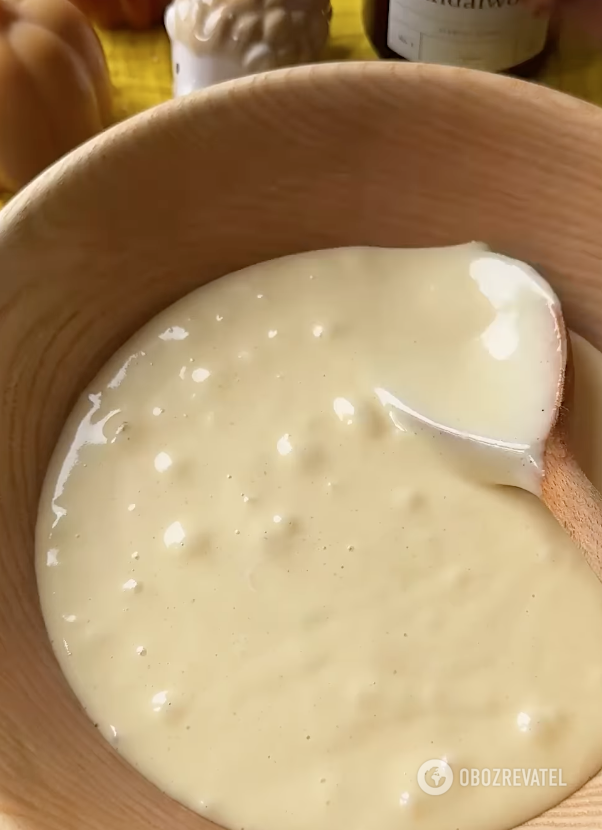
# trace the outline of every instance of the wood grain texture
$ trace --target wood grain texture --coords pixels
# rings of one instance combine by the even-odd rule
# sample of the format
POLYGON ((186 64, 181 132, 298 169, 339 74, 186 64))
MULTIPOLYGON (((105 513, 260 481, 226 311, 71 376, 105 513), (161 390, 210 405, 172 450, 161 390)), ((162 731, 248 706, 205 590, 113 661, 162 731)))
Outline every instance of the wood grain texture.
MULTIPOLYGON (((239 267, 284 254, 339 245, 431 246, 483 238, 497 249, 540 265, 564 301, 567 323, 602 348, 602 111, 551 91, 504 78, 436 67, 366 63, 309 67, 243 80, 168 104, 117 127, 75 152, 28 187, 0 215, 0 815, 8 830, 198 830, 211 825, 175 804, 118 758, 83 714, 61 675, 48 644, 38 604, 33 564, 34 521, 42 478, 60 428, 77 394, 115 349, 155 312, 195 287, 239 267)), ((558 808, 532 823, 539 828, 598 830, 602 827, 602 781, 598 778, 558 808)))
POLYGON ((571 450, 564 431, 554 430, 547 443, 546 454, 545 474, 542 486, 542 500, 568 534, 579 547, 595 574, 602 582, 602 497, 581 469, 571 450))
POLYGON ((557 408, 556 417, 544 448, 544 473, 541 489, 541 499, 573 541, 577 544, 586 560, 600 581, 602 581, 602 496, 586 475, 574 454, 571 443, 571 414, 574 407, 575 385, 575 371, 571 343, 562 316, 556 322, 566 349, 566 365, 557 388, 557 408))

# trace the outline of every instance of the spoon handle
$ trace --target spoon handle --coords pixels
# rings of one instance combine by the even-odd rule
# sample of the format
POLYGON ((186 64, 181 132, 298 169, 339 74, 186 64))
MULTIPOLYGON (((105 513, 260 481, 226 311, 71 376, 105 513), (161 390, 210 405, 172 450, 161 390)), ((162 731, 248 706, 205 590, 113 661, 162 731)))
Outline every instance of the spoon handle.
POLYGON ((541 499, 571 538, 580 548, 590 566, 598 578, 602 581, 602 496, 589 480, 579 465, 563 436, 553 431, 548 440, 545 453, 545 463, 541 499))

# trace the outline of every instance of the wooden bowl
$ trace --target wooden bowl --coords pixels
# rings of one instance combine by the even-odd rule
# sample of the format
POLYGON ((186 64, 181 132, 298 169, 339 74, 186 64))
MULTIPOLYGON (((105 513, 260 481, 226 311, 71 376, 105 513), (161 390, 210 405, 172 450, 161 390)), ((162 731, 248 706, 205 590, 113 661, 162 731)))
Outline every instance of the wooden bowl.
MULTIPOLYGON (((33 561, 35 512, 46 465, 64 420, 79 391, 123 341, 155 313, 200 284, 251 263, 298 251, 344 245, 415 246, 486 240, 492 247, 541 265, 564 301, 568 323, 602 349, 602 110, 546 89, 499 77, 440 67, 368 63, 301 68, 243 80, 159 107, 96 138, 37 179, 0 214, 0 828, 8 830, 199 830, 211 826, 166 797, 114 754, 79 707, 54 660, 39 609, 33 561)), ((534 825, 551 829, 602 827, 602 779, 598 778, 534 825)))

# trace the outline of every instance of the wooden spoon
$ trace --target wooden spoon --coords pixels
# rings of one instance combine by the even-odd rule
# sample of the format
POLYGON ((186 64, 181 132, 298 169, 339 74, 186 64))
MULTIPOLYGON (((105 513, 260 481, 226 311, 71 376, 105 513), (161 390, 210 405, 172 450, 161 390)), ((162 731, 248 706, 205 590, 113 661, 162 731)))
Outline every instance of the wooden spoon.
MULTIPOLYGON (((550 419, 551 427, 543 442, 539 440, 529 451, 529 463, 517 465, 511 453, 507 454, 509 446, 494 440, 477 437, 430 419, 383 390, 375 390, 382 404, 394 406, 409 428, 426 432, 430 439, 444 439, 446 453, 456 464, 490 484, 519 487, 539 497, 569 536, 579 547, 596 576, 602 581, 602 496, 581 469, 570 447, 569 425, 574 389, 574 369, 571 343, 563 316, 560 302, 556 296, 549 309, 554 321, 561 369, 556 389, 555 408, 550 419)), ((541 269, 531 263, 524 263, 541 277, 541 269)))
POLYGON ((566 345, 566 357, 565 368, 558 383, 556 416, 544 446, 543 471, 540 498, 571 538, 579 547, 596 576, 602 581, 602 496, 589 480, 579 465, 570 447, 568 427, 574 392, 574 369, 571 345, 562 314, 557 314, 557 321, 560 334, 566 345))

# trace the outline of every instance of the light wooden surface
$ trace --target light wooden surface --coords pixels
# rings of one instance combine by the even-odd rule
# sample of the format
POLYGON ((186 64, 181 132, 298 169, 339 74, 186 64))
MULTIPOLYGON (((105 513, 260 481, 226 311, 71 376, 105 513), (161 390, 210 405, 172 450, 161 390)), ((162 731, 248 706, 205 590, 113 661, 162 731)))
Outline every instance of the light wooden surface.
MULTIPOLYGON (((602 349, 602 190, 602 110, 549 90, 498 77, 432 67, 363 63, 292 70, 213 89, 206 96, 179 101, 124 124, 60 163, 8 205, 0 223, 0 729, 0 814, 10 830, 204 830, 208 822, 176 805, 119 759, 78 707, 52 655, 39 610, 33 562, 33 537, 38 495, 49 456, 74 397, 125 338, 161 308, 203 282, 252 263, 296 251, 351 244, 394 246, 449 244, 470 238, 486 238, 492 247, 539 264, 561 296, 568 324, 602 349)), ((602 826, 602 779, 598 778, 534 825, 549 830, 599 830, 602 826)))
MULTIPOLYGON (((559 335, 566 348, 566 364, 557 388, 557 407, 556 418, 545 445, 544 454, 544 475, 541 491, 541 499, 573 541, 577 544, 586 560, 598 579, 602 582, 602 496, 584 472, 573 451, 576 425, 575 418, 571 418, 575 402, 575 371, 571 344, 561 312, 556 318, 559 335)), ((579 437, 583 445, 583 439, 588 438, 586 434, 579 437)))
MULTIPOLYGON (((165 101, 171 97, 171 71, 168 39, 163 28, 148 32, 100 32, 114 84, 116 117, 122 119, 165 101)), ((602 50, 586 48, 580 40, 564 35, 556 52, 552 57, 541 77, 542 82, 582 98, 602 105, 602 50)), ((325 60, 374 60, 375 56, 364 34, 361 19, 361 0, 331 0, 334 10, 329 47, 325 56, 325 60)), ((8 200, 9 195, 0 193, 0 206, 8 200)))
POLYGON ((551 435, 546 448, 546 471, 542 493, 542 500, 557 519, 559 523, 579 547, 591 568, 598 578, 602 581, 602 500, 600 494, 586 476, 573 454, 571 447, 564 430, 556 430, 551 435))

